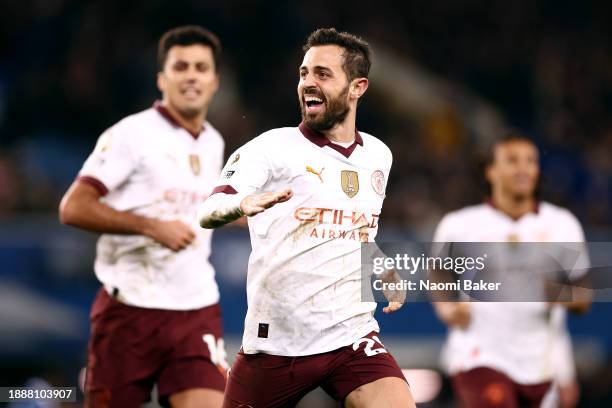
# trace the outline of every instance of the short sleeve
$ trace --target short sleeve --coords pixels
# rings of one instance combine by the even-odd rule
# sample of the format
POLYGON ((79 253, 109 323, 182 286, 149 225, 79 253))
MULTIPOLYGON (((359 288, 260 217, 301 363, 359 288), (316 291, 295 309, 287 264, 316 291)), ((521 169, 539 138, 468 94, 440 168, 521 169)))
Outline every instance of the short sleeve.
POLYGON ((114 190, 127 180, 130 175, 134 170, 136 163, 133 150, 130 146, 129 141, 129 135, 123 133, 115 126, 104 132, 99 138, 93 151, 85 162, 78 175, 79 180, 91 183, 95 187, 104 195, 110 191, 114 190))
POLYGON ((264 151, 252 141, 243 146, 231 155, 228 160, 222 171, 216 186, 212 193, 221 193, 247 195, 260 192, 262 188, 268 181, 272 172, 272 167, 264 151))
POLYGON ((576 281, 586 276, 590 266, 590 259, 587 246, 585 242, 585 237, 584 232, 580 223, 576 217, 567 210, 565 220, 561 223, 562 229, 562 233, 558 235, 562 238, 562 244, 566 249, 563 263, 568 275, 569 281, 576 281))
POLYGON ((445 215, 440 221, 437 226, 435 230, 432 242, 449 242, 453 241, 452 236, 453 234, 452 227, 454 223, 454 218, 452 213, 445 215))

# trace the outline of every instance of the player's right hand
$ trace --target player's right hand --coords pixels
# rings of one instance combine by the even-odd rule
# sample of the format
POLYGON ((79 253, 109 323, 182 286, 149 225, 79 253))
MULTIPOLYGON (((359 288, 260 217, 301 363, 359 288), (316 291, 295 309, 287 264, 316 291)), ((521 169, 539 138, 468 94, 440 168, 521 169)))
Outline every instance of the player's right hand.
POLYGON ((293 195, 293 191, 290 189, 286 189, 282 191, 261 193, 259 194, 254 194, 246 196, 240 203, 240 208, 245 215, 252 216, 262 212, 267 209, 279 203, 289 200, 293 195))
POLYGON ((196 235, 191 227, 179 220, 167 221, 151 219, 147 229, 145 230, 145 234, 160 244, 174 251, 180 251, 186 247, 195 239, 196 235))

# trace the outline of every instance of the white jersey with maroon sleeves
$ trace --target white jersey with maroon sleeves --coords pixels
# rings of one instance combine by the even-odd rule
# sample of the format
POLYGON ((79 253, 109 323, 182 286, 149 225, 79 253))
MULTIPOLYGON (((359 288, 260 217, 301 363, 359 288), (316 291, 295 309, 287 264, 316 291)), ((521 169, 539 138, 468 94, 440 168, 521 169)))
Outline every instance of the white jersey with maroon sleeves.
MULTIPOLYGON (((506 374, 517 383, 530 384, 545 382, 553 378, 556 368, 554 349, 566 331, 564 316, 566 309, 543 302, 470 302, 471 319, 467 329, 450 328, 443 358, 449 372, 453 374, 479 367, 490 367, 506 374)), ((469 207, 447 214, 438 225, 433 242, 584 242, 584 235, 579 222, 568 210, 543 202, 538 205, 537 211, 529 213, 515 221, 488 203, 469 207)), ((569 273, 572 280, 579 279, 588 266, 588 259, 583 256, 569 273)))
POLYGON ((218 302, 219 294, 214 277, 214 270, 209 261, 212 231, 199 228, 196 218, 197 207, 210 193, 218 179, 223 162, 224 141, 218 132, 207 122, 200 133, 196 135, 179 126, 161 105, 127 117, 110 128, 101 135, 95 148, 79 173, 79 180, 90 183, 102 193, 104 203, 119 211, 128 211, 138 215, 164 220, 181 220, 192 227, 198 237, 182 251, 175 252, 145 236, 104 234, 98 240, 95 273, 107 290, 124 303, 140 307, 174 310, 186 310, 204 307, 218 302))
POLYGON ((276 355, 295 356, 318 354, 345 346, 374 330, 379 330, 373 314, 377 304, 361 301, 360 242, 373 241, 378 229, 378 222, 392 160, 391 152, 386 145, 371 135, 357 133, 354 143, 346 148, 335 144, 301 124, 300 127, 274 129, 255 138, 231 155, 223 171, 215 191, 231 200, 231 194, 246 195, 292 188, 294 194, 292 198, 248 219, 253 253, 249 258, 247 288, 248 306, 243 343, 244 353, 262 352, 276 355))

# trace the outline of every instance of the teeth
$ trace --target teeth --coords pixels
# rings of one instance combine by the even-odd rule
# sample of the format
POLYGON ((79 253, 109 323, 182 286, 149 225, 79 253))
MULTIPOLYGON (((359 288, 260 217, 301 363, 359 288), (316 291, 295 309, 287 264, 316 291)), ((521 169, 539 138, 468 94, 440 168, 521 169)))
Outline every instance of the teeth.
POLYGON ((322 103, 323 101, 323 100, 317 97, 311 96, 305 96, 305 101, 308 102, 317 102, 322 103))

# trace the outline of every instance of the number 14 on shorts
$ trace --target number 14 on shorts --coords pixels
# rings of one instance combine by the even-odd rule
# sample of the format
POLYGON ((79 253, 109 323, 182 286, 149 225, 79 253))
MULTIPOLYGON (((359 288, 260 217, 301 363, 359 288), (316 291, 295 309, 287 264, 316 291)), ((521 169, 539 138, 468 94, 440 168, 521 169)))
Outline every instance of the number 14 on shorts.
POLYGON ((358 340, 354 343, 352 347, 354 351, 357 351, 362 343, 365 343, 364 351, 367 357, 372 356, 383 353, 388 353, 384 345, 376 335, 371 338, 365 337, 358 340), (379 345, 381 347, 377 347, 379 345), (375 346, 378 348, 374 348, 375 346))
POLYGON ((223 338, 215 339, 214 334, 204 334, 202 338, 204 342, 207 346, 209 350, 210 354, 210 359, 216 366, 220 368, 224 371, 228 370, 229 366, 227 362, 227 354, 225 350, 223 338))

